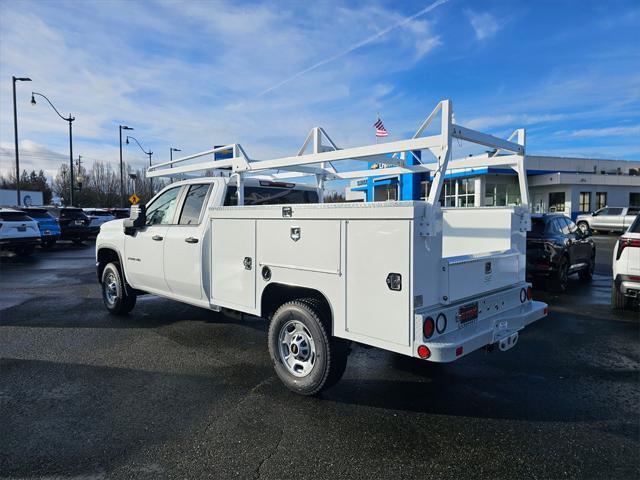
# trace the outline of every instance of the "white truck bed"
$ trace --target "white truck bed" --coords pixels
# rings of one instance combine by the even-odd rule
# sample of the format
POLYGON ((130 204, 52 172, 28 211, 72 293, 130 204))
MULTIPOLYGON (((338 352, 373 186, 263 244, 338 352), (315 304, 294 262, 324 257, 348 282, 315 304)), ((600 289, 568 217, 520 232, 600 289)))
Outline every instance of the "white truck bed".
POLYGON ((473 350, 468 342, 482 343, 478 347, 499 341, 505 334, 517 332, 527 323, 543 316, 544 303, 521 301, 521 291, 527 287, 524 279, 526 218, 518 207, 438 210, 435 218, 443 225, 436 227, 431 235, 423 231, 422 224, 427 205, 424 201, 371 203, 215 207, 208 210, 211 227, 211 304, 261 315, 261 300, 264 290, 275 284, 295 285, 315 289, 324 295, 332 309, 333 335, 404 354, 417 356, 416 350, 419 345, 429 346, 434 361, 450 361, 473 350), (442 313, 448 318, 446 328, 426 341, 422 335, 422 321, 427 316, 442 313), (456 319, 460 306, 479 301, 477 319, 462 326, 456 319), (389 274, 401 274, 402 283, 399 291, 391 290, 387 284, 389 274), (501 251, 482 251, 490 246, 501 251), (495 321, 499 316, 502 322, 499 329, 495 321), (464 351, 454 353, 460 345, 464 351))

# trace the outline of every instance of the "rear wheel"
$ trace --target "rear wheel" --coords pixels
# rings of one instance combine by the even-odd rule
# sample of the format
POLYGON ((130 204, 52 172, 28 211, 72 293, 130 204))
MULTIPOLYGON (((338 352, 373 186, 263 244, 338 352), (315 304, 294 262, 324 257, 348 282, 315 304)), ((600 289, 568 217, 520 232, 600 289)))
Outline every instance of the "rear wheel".
POLYGON ((566 257, 561 257, 555 277, 552 282, 553 289, 559 292, 566 292, 568 285, 568 277, 569 263, 566 257))
POLYGON ((121 273, 119 265, 117 262, 107 264, 103 271, 101 284, 103 300, 105 306, 109 312, 114 315, 125 315, 131 311, 134 307, 136 302, 136 296, 132 292, 128 292, 121 273))
POLYGON ((619 289, 614 282, 612 282, 611 291, 611 304, 613 309, 620 310, 626 307, 627 300, 625 296, 621 293, 619 289))
POLYGON ((589 229, 589 227, 588 223, 583 221, 584 222, 578 222, 577 226, 578 226, 583 233, 587 233, 589 229))
POLYGON ((42 243, 42 247, 45 248, 49 249, 54 247, 56 243, 56 240, 47 240, 42 243))
POLYGON ((27 246, 22 246, 16 249, 15 252, 17 256, 25 257, 33 254, 35 249, 35 246, 31 245, 25 245, 27 246))
POLYGON ((593 279, 593 275, 595 266, 595 257, 592 257, 587 267, 579 272, 579 279, 584 282, 589 282, 593 279))
POLYGON ((294 392, 303 395, 313 395, 334 384, 340 379, 346 367, 349 345, 347 341, 330 337, 327 324, 330 318, 328 312, 324 312, 321 303, 314 299, 300 299, 283 304, 274 314, 270 325, 268 337, 269 351, 276 373, 285 386, 294 392))

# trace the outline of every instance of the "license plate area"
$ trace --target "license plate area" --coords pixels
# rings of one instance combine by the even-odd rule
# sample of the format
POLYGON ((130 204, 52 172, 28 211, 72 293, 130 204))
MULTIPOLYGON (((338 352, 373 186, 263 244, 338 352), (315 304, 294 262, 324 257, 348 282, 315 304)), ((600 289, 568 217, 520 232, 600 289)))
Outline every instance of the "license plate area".
POLYGON ((17 230, 21 232, 25 232, 27 228, 26 229, 26 225, 22 225, 17 227, 17 230))
POLYGON ((460 326, 465 326, 470 324, 477 320, 478 316, 478 303, 474 302, 460 307, 456 316, 458 322, 460 326))
POLYGON ((84 221, 82 220, 75 220, 75 225, 80 226, 84 224, 84 221))

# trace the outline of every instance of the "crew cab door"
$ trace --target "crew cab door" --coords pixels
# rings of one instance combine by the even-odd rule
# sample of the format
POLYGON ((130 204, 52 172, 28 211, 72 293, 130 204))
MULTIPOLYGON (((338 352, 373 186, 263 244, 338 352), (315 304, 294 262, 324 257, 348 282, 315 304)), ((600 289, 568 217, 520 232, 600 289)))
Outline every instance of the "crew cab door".
POLYGON ((206 226, 206 211, 208 200, 217 184, 209 182, 184 185, 185 191, 182 196, 176 223, 168 227, 165 238, 164 275, 166 283, 171 293, 195 300, 200 300, 204 298, 203 289, 203 276, 202 267, 205 260, 203 253, 208 251, 209 237, 205 238, 206 226))
POLYGON ((165 191, 147 206, 147 219, 146 226, 136 231, 134 235, 125 235, 125 249, 124 256, 125 270, 128 282, 134 287, 143 290, 153 290, 163 292, 168 290, 164 274, 163 262, 165 239, 169 227, 174 221, 176 208, 182 187, 176 186, 165 191))

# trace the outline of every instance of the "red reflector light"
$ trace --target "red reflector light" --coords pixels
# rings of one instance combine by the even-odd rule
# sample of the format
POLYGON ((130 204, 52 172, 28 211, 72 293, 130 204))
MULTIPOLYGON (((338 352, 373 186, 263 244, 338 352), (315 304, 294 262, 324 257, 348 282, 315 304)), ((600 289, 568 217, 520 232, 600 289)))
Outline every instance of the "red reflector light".
POLYGON ((462 346, 458 346, 456 349, 455 354, 456 352, 456 356, 461 356, 463 353, 463 348, 462 346))
POLYGON ((532 293, 532 289, 533 288, 529 287, 527 289, 527 298, 528 300, 532 300, 533 295, 532 293))
POLYGON ((431 353, 428 347, 424 345, 420 345, 417 350, 419 357, 423 359, 426 359, 430 357, 431 353))
POLYGON ((545 307, 544 310, 544 315, 547 316, 549 311, 548 307, 545 307))
POLYGON ((427 317, 424 322, 423 327, 423 332, 424 336, 426 339, 430 338, 433 334, 434 333, 435 325, 434 321, 432 317, 427 317))

